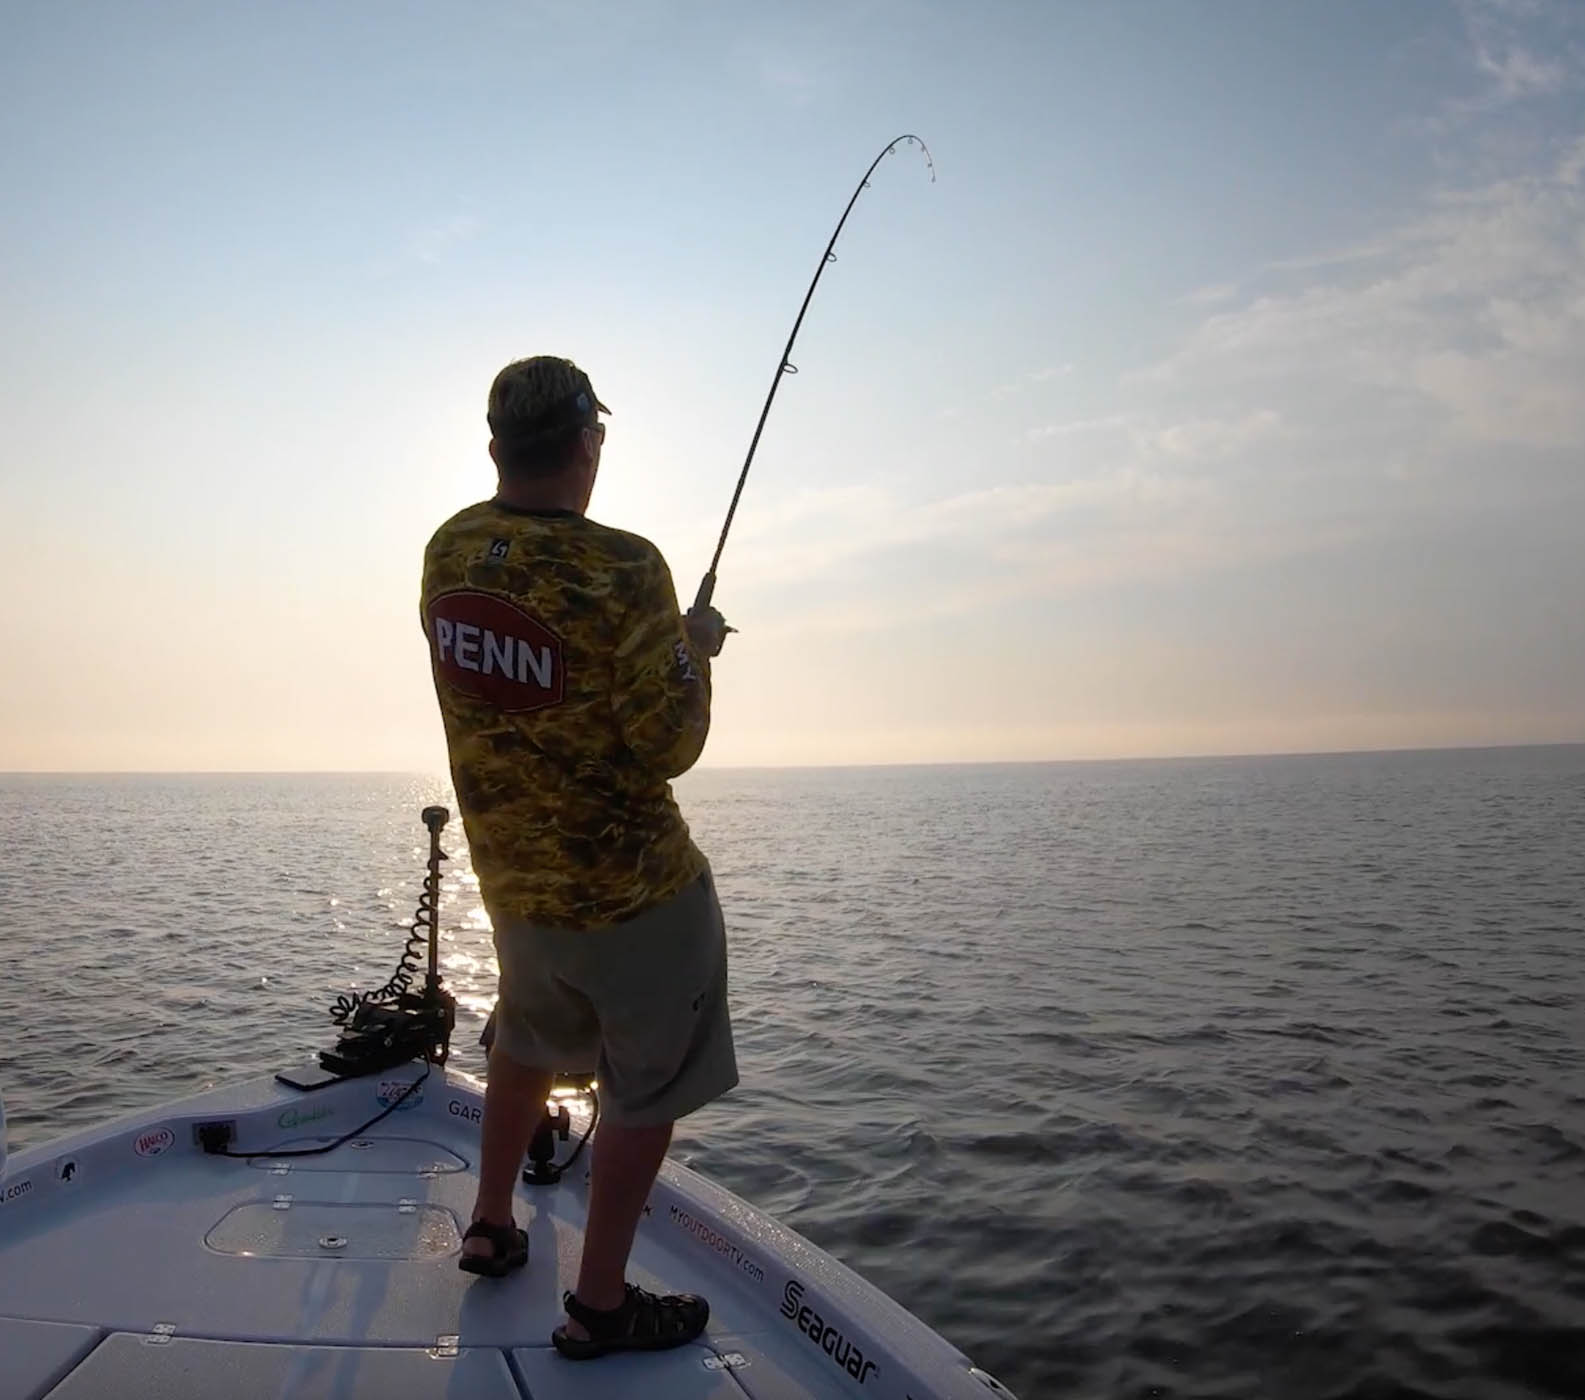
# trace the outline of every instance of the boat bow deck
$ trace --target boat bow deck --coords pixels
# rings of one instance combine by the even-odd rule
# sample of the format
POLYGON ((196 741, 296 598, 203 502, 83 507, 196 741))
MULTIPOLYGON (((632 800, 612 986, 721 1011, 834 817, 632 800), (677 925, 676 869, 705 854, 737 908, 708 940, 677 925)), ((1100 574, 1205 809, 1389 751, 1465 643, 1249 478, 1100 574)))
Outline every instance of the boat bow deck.
POLYGON ((417 1067, 302 1094, 268 1079, 217 1091, 21 1155, 0 1187, 0 1395, 4 1400, 251 1396, 392 1400, 424 1396, 549 1400, 563 1395, 775 1400, 827 1395, 905 1400, 1008 1394, 923 1324, 808 1242, 686 1169, 668 1163, 648 1203, 632 1256, 630 1278, 656 1291, 703 1291, 712 1301, 712 1320, 703 1340, 674 1352, 570 1364, 548 1344, 577 1269, 586 1197, 585 1158, 556 1187, 519 1187, 518 1217, 530 1236, 530 1266, 507 1280, 479 1280, 456 1269, 461 1225, 471 1214, 481 1098, 476 1080, 435 1070, 421 1091, 365 1134, 321 1157, 286 1159, 262 1151, 329 1141, 361 1124, 422 1071, 417 1067), (206 1155, 195 1144, 197 1123, 234 1121, 240 1159, 206 1155))

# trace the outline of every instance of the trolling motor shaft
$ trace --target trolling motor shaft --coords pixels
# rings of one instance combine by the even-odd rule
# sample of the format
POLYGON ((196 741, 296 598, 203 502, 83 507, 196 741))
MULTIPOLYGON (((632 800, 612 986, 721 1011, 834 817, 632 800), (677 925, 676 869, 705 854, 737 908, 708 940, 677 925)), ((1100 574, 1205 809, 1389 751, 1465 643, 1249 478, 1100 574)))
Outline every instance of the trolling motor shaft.
MULTIPOLYGON (((438 969, 438 914, 440 891, 440 862, 450 858, 440 847, 440 833, 449 819, 449 812, 445 807, 436 805, 424 808, 420 817, 430 834, 430 847, 424 893, 428 898, 427 914, 428 932, 428 966, 425 988, 426 993, 438 990, 440 983, 438 969)), ((422 901, 419 912, 420 919, 426 911, 422 901)))
POLYGON ((449 1054, 449 1041, 455 1026, 455 999, 442 985, 438 968, 438 917, 441 877, 440 864, 450 858, 440 847, 440 834, 450 817, 446 807, 425 807, 420 816, 430 835, 427 870, 405 950, 391 979, 373 992, 341 996, 331 1009, 332 1020, 343 1027, 335 1049, 319 1053, 321 1068, 340 1077, 356 1077, 403 1065, 417 1058, 443 1065, 449 1054), (427 940, 428 963, 422 991, 411 990, 420 947, 427 940))

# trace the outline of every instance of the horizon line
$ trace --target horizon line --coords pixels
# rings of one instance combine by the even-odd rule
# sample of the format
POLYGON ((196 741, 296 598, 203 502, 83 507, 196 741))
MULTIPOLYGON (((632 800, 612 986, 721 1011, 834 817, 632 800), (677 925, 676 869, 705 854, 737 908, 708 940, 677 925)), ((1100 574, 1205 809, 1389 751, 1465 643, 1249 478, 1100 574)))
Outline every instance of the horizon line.
MULTIPOLYGON (((1057 758, 901 760, 822 764, 814 763, 702 764, 669 781, 673 782, 696 772, 815 771, 911 768, 1065 766, 1295 758, 1330 758, 1449 753, 1472 753, 1585 747, 1585 739, 1513 742, 1509 743, 1371 747, 1342 749, 1247 751, 1220 751, 1057 758)), ((430 779, 450 775, 418 769, 392 768, 322 768, 86 769, 2 769, 0 777, 179 777, 220 776, 247 777, 284 776, 386 776, 430 779)))

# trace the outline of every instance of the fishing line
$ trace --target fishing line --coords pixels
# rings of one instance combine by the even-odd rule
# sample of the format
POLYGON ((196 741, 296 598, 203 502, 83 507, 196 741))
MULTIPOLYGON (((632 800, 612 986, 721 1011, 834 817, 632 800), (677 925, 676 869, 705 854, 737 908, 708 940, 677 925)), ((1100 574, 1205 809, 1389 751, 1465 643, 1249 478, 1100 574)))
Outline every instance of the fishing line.
POLYGON ((780 358, 733 494, 721 533, 709 569, 704 576, 692 607, 701 611, 710 605, 716 581, 716 572, 749 470, 771 407, 783 376, 797 373, 797 367, 790 362, 790 354, 817 285, 827 265, 835 261, 834 246, 860 193, 869 186, 871 176, 882 160, 904 144, 915 146, 923 153, 933 183, 935 179, 933 160, 923 141, 915 135, 906 134, 894 139, 876 157, 855 189, 821 257, 780 358))

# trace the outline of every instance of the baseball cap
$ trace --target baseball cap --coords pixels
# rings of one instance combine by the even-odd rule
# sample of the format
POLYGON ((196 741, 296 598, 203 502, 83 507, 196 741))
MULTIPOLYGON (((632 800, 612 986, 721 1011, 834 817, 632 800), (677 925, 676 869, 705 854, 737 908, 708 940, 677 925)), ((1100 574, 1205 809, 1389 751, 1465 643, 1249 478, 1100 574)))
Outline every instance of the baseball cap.
POLYGON ((487 422, 496 436, 533 436, 572 427, 593 425, 597 413, 611 412, 597 397, 587 373, 569 359, 553 356, 537 356, 510 363, 497 374, 489 392, 487 422))

